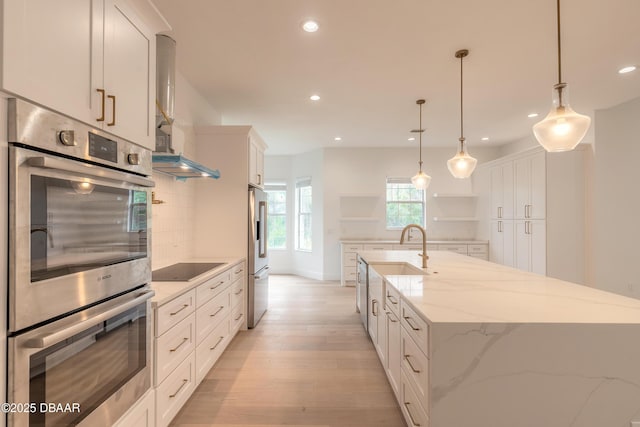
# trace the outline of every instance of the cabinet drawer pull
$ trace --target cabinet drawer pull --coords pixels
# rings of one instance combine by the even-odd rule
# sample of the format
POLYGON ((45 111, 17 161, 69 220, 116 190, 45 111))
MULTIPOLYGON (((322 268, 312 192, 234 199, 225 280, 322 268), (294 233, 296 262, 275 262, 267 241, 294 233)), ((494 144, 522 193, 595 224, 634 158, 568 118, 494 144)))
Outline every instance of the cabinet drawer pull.
POLYGON ((183 383, 181 385, 173 394, 169 395, 169 398, 173 398, 179 394, 182 389, 189 381, 188 379, 183 379, 183 383))
POLYGON ((174 312, 170 313, 170 316, 173 316, 177 314, 188 307, 189 307, 190 304, 183 304, 183 306, 181 308, 174 312))
POLYGON ((411 317, 407 316, 404 316, 404 318, 411 328, 415 331, 417 331, 422 330, 418 327, 413 325, 411 321, 410 322, 411 317))
POLYGON ((108 123, 107 122, 107 126, 114 126, 116 123, 116 99, 115 95, 107 95, 107 99, 108 98, 112 100, 112 121, 108 123))
POLYGON ((399 320, 394 320, 393 316, 392 318, 391 316, 391 312, 386 312, 387 316, 388 316, 390 321, 393 323, 397 323, 398 321, 399 320))
POLYGON ((373 299, 372 302, 372 313, 374 316, 378 316, 378 313, 376 309, 377 301, 378 300, 373 299))
POLYGON ((211 349, 209 350, 214 350, 222 341, 224 338, 224 336, 220 336, 218 340, 214 346, 209 348, 211 349))
POLYGON ((189 341, 189 338, 183 338, 182 342, 174 348, 169 350, 171 352, 175 352, 177 350, 188 341, 189 341))
POLYGON ((234 274, 238 274, 243 272, 244 271, 243 269, 239 269, 238 271, 237 269, 234 273, 234 274))
POLYGON ((96 89, 101 95, 101 116, 96 120, 99 122, 101 122, 105 120, 105 90, 103 89, 96 89))
POLYGON ((412 424, 417 427, 420 427, 421 425, 421 424, 416 422, 409 408, 410 402, 404 402, 404 404, 411 420, 412 424))
POLYGON ((219 308, 212 314, 210 314, 210 317, 213 317, 217 315, 220 311, 224 309, 224 306, 219 306, 219 308))
POLYGON ((243 291, 242 287, 241 289, 238 290, 238 292, 235 292, 234 295, 236 295, 236 296, 241 294, 243 291))
POLYGON ((234 321, 237 321, 242 318, 243 314, 244 313, 240 313, 238 316, 238 317, 235 318, 234 321))
POLYGON ((411 356, 405 353, 404 358, 407 362, 414 373, 419 373, 422 371, 417 369, 413 366, 413 365, 410 359, 411 356))
POLYGON ((393 296, 388 294, 387 297, 387 298, 392 304, 397 305, 398 303, 397 299, 393 296))
POLYGON ((212 287, 210 287, 210 290, 214 290, 215 289, 221 285, 225 283, 225 282, 226 281, 222 280, 212 287))

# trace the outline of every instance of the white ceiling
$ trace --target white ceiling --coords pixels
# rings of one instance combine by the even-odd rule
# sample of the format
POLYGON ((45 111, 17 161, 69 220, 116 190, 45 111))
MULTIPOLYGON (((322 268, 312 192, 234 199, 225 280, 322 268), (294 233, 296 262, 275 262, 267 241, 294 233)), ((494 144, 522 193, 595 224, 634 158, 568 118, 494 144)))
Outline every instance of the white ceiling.
MULTIPOLYGON (((454 57, 455 50, 466 48, 471 52, 464 62, 464 133, 471 148, 488 144, 499 145, 531 135, 531 124, 545 116, 551 105, 552 86, 557 82, 555 0, 152 0, 174 29, 169 33, 177 42, 178 69, 221 114, 223 124, 252 124, 270 146, 267 154, 294 154, 325 146, 368 147, 416 146, 417 142, 407 142, 410 130, 418 127, 418 97, 428 100, 423 110, 424 146, 456 146, 459 135, 459 60, 454 57), (317 19, 321 29, 315 33, 302 32, 301 23, 308 18, 317 19), (316 92, 322 99, 314 103, 308 98, 316 92), (539 112, 539 119, 526 118, 530 112, 539 112), (485 135, 491 138, 489 142, 480 142, 485 135), (333 137, 343 137, 338 145, 333 137)), ((577 112, 592 115, 595 109, 606 108, 640 96, 640 70, 621 76, 616 71, 624 65, 640 65, 640 0, 562 0, 563 79, 569 84, 571 105, 577 112)))

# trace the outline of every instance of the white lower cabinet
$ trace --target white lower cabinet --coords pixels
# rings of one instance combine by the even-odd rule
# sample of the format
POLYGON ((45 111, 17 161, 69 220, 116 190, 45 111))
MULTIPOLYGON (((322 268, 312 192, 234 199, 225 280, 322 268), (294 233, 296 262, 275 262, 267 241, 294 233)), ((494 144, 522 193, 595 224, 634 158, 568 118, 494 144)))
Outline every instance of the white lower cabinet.
POLYGON ((231 265, 223 271, 192 289, 177 294, 173 298, 155 308, 155 338, 154 342, 155 356, 154 370, 155 402, 155 426, 164 427, 168 425, 217 361, 238 330, 244 325, 245 263, 244 261, 231 265))
POLYGON ((117 422, 113 424, 113 427, 155 427, 155 389, 151 389, 133 405, 117 422))
POLYGON ((197 386, 196 379, 196 364, 195 355, 192 351, 180 364, 156 389, 156 420, 157 426, 162 427, 168 426, 171 421, 186 402, 197 386))
POLYGON ((421 401, 416 394, 413 389, 410 381, 403 370, 401 373, 401 387, 400 406, 408 426, 411 427, 429 427, 429 420, 428 413, 425 409, 421 401))
POLYGON ((402 353, 401 348, 401 328, 399 320, 395 313, 391 310, 387 308, 386 315, 387 351, 387 369, 386 369, 388 380, 398 400, 400 396, 399 392, 400 386, 401 364, 402 353))

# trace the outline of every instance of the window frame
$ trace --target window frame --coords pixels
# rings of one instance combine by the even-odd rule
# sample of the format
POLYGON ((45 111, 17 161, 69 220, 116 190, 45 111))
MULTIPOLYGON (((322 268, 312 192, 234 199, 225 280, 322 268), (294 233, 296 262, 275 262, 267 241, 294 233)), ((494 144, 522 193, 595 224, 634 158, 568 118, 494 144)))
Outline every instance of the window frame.
POLYGON ((287 250, 289 245, 288 243, 289 237, 289 221, 288 198, 288 188, 287 184, 278 182, 279 183, 265 183, 264 190, 267 195, 268 204, 267 205, 267 212, 268 236, 268 245, 269 249, 278 251, 283 250, 287 250), (273 217, 284 217, 284 246, 274 246, 269 240, 273 236, 272 227, 269 226, 270 222, 273 217), (273 203, 270 199, 269 193, 274 193, 277 192, 284 192, 284 213, 275 213, 271 211, 273 203))
MULTIPOLYGON (((390 203, 394 203, 398 205, 420 205, 422 209, 422 214, 421 221, 416 223, 426 229, 427 208, 426 203, 426 190, 420 190, 414 188, 410 178, 402 177, 387 177, 385 183, 385 226, 386 230, 401 230, 410 223, 402 225, 390 225, 390 219, 388 207, 390 203), (421 200, 398 200, 389 198, 389 184, 394 185, 406 185, 411 187, 415 191, 421 192, 421 200)), ((399 215, 396 219, 400 219, 399 215)))
POLYGON ((296 179, 295 203, 296 229, 294 250, 302 252, 312 252, 313 250, 312 215, 313 211, 313 189, 311 179, 311 177, 305 177, 296 179), (308 212, 303 212, 301 208, 302 202, 301 190, 308 188, 310 192, 308 196, 310 199, 308 212), (303 236, 300 235, 306 230, 308 231, 308 237, 309 247, 303 246, 303 241, 308 240, 303 236), (301 227, 301 221, 309 225, 306 227, 301 227), (307 218, 309 222, 307 222, 302 218, 307 218))

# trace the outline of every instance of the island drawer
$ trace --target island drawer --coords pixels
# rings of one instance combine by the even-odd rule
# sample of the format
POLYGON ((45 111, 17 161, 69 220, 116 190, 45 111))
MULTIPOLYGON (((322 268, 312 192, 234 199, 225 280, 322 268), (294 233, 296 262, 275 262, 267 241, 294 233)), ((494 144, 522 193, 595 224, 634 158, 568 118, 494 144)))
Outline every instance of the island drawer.
POLYGON ((196 311, 196 328, 197 344, 199 345, 206 336, 217 327, 230 311, 229 300, 229 296, 228 292, 223 292, 205 304, 196 311))
POLYGON ((389 285, 387 281, 385 288, 385 304, 396 316, 400 317, 400 295, 398 291, 390 285, 389 285))
POLYGON ((420 401, 427 402, 429 395, 429 360, 426 356, 410 336, 405 329, 401 329, 401 366, 407 377, 411 383, 420 401))
POLYGON ((401 373, 401 388, 400 392, 401 402, 401 408, 407 422, 407 427, 429 427, 429 421, 428 412, 424 407, 423 402, 418 397, 412 388, 403 370, 401 373))
POLYGON ((230 270, 226 270, 203 283, 196 288, 196 293, 197 307, 201 306, 215 296, 219 294, 230 284, 231 272, 230 270))
POLYGON ((401 303, 401 322, 406 331, 413 339, 422 352, 428 357, 429 353, 429 328, 427 323, 403 300, 401 303))
POLYGON ((155 336, 157 337, 163 334, 172 327, 195 311, 195 304, 196 298, 195 289, 188 292, 175 298, 168 303, 157 308, 156 312, 155 327, 155 336))

